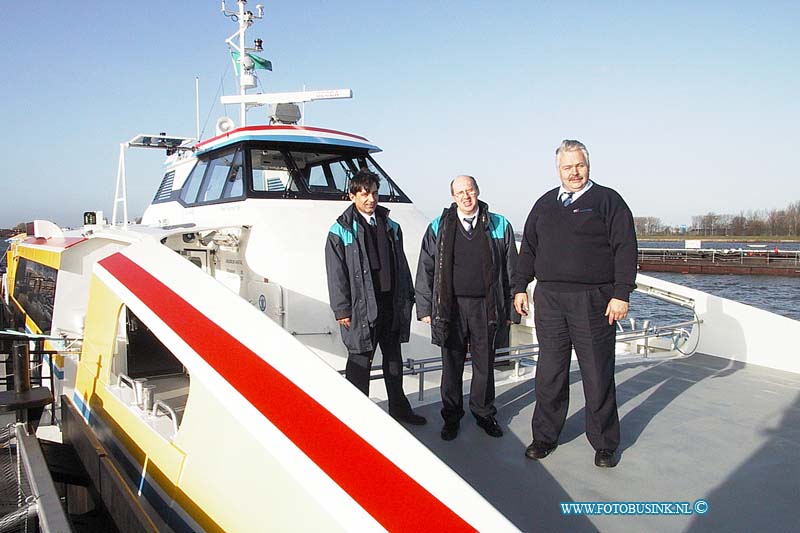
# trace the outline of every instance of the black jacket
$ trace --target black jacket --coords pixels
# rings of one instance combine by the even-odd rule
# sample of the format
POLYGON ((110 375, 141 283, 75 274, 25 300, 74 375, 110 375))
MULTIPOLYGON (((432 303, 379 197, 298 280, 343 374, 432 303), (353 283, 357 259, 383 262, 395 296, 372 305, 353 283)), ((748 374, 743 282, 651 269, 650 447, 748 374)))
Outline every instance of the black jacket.
MULTIPOLYGON (((459 219, 455 202, 430 224, 423 238, 416 277, 416 293, 417 319, 431 316, 431 334, 433 343, 440 346, 445 342, 452 317, 453 291, 452 281, 453 247, 459 219)), ((516 268, 517 252, 513 229, 509 221, 501 215, 489 212, 487 203, 479 202, 479 212, 476 231, 484 231, 488 248, 485 252, 484 271, 478 282, 485 283, 487 298, 487 313, 490 324, 502 323, 510 319, 519 323, 519 316, 513 309, 510 281, 516 268)))
MULTIPOLYGON (((341 327, 342 340, 350 353, 363 353, 373 349, 369 328, 374 325, 377 318, 378 310, 366 247, 366 237, 363 222, 354 205, 350 205, 338 218, 329 231, 325 251, 325 257, 330 305, 337 319, 351 317, 350 328, 341 327)), ((391 254, 394 262, 393 293, 393 324, 399 332, 401 342, 408 342, 410 334, 411 311, 414 297, 413 283, 404 250, 401 227, 388 216, 389 210, 379 205, 374 214, 384 221, 391 245, 391 254)))

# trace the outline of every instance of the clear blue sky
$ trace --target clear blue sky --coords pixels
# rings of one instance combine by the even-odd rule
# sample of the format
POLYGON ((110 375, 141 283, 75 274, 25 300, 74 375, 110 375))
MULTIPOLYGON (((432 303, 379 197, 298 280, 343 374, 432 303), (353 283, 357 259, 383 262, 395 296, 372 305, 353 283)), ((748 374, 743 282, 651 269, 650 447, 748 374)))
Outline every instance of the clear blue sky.
MULTIPOLYGON (((800 84, 799 2, 562 2, 302 1, 265 1, 266 15, 248 35, 262 38, 275 72, 261 74, 262 89, 271 91, 352 87, 355 99, 306 105, 306 124, 361 133, 384 149, 377 160, 429 216, 449 202, 447 183, 458 173, 478 176, 483 199, 520 229, 534 199, 558 183, 552 152, 563 138, 579 138, 590 148, 593 180, 619 190, 637 216, 655 216, 670 224, 689 223, 692 215, 778 208, 800 199, 800 172, 797 164, 800 84)), ((64 225, 79 225, 84 210, 111 212, 120 143, 141 132, 194 136, 194 78, 200 77, 202 122, 208 138, 224 108, 213 104, 223 73, 229 94, 234 86, 224 40, 236 27, 219 13, 219 1, 122 2, 78 1, 5 2, 0 22, 2 87, 0 149, 0 227, 42 217, 64 225)), ((130 151, 128 168, 130 215, 138 217, 153 195, 161 177, 161 152, 130 151)), ((258 109, 248 119, 258 123, 258 109)))

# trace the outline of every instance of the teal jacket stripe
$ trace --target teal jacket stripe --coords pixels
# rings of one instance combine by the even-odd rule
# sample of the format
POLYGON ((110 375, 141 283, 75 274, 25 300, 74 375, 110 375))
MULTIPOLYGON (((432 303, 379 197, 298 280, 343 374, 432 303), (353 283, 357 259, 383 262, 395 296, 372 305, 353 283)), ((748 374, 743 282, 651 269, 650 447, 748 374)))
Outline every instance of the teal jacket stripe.
MULTIPOLYGON (((358 228, 358 223, 355 219, 353 220, 352 231, 345 228, 338 222, 334 223, 330 228, 329 232, 337 236, 341 239, 344 246, 350 246, 354 241, 354 235, 357 234, 358 228)), ((394 232, 395 240, 398 240, 400 225, 389 218, 388 223, 390 227, 394 232)))
POLYGON ((490 212, 489 214, 490 236, 494 239, 503 239, 505 234, 506 229, 508 226, 508 220, 504 216, 490 212))
MULTIPOLYGON (((493 213, 489 213, 489 229, 491 238, 496 239, 503 239, 505 235, 505 231, 509 224, 507 219, 501 215, 493 213)), ((438 236, 439 228, 441 224, 441 215, 431 222, 431 228, 435 237, 438 236)))
POLYGON ((352 230, 347 229, 342 226, 339 222, 334 223, 330 228, 329 232, 337 236, 341 239, 344 246, 350 246, 354 241, 354 236, 357 232, 357 221, 353 220, 352 230))
POLYGON ((441 223, 441 215, 440 215, 431 222, 431 228, 435 237, 439 236, 438 235, 439 228, 441 223))
POLYGON ((389 225, 390 229, 392 229, 394 233, 395 239, 396 241, 399 240, 399 231, 400 227, 399 224, 390 218, 387 217, 387 221, 389 225))

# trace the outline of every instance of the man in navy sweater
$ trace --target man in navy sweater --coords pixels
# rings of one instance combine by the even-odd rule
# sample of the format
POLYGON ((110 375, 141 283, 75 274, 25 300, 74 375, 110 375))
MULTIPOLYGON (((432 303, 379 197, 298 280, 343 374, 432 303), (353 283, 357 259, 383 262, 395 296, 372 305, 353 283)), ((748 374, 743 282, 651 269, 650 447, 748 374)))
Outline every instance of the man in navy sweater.
POLYGON ((574 346, 582 376, 586 405, 586 432, 588 440, 595 450, 595 464, 599 467, 613 467, 617 464, 616 452, 620 439, 615 386, 615 322, 627 316, 629 295, 635 287, 637 260, 637 244, 631 211, 617 192, 589 180, 589 153, 580 141, 564 140, 556 151, 556 162, 562 185, 545 193, 534 205, 525 224, 521 249, 513 283, 515 309, 524 316, 528 309, 527 286, 535 277, 537 281, 534 291, 534 318, 539 346, 539 355, 535 379, 536 401, 532 423, 533 441, 526 451, 527 458, 542 459, 555 450, 566 418, 569 398, 569 372, 571 352, 574 346))

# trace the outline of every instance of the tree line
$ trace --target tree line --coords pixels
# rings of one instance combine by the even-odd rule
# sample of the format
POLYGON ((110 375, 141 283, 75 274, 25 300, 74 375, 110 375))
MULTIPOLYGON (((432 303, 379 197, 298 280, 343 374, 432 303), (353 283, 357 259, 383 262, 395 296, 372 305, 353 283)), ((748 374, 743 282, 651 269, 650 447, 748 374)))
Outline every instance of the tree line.
POLYGON ((26 223, 20 223, 12 228, 0 228, 0 238, 5 239, 18 234, 26 231, 26 223))
POLYGON ((670 226, 663 224, 658 217, 634 217, 636 233, 640 236, 655 236, 688 235, 700 237, 719 236, 729 236, 754 237, 767 236, 800 237, 800 201, 797 201, 782 209, 743 211, 738 214, 717 214, 712 212, 702 215, 692 216, 691 225, 670 226))

